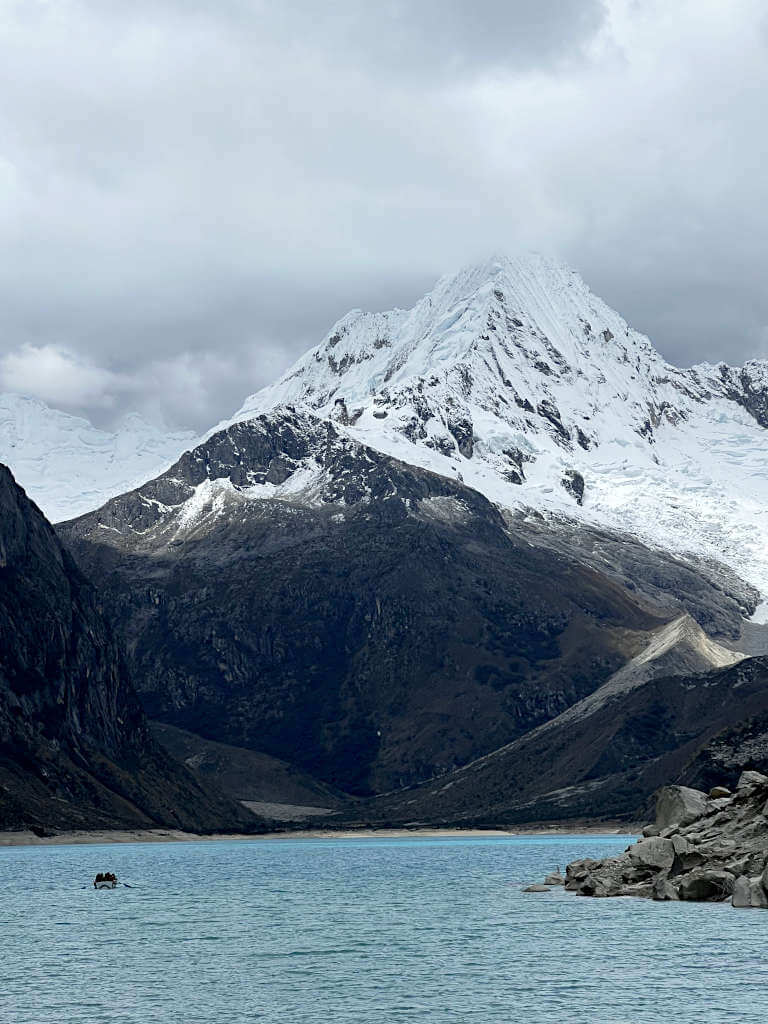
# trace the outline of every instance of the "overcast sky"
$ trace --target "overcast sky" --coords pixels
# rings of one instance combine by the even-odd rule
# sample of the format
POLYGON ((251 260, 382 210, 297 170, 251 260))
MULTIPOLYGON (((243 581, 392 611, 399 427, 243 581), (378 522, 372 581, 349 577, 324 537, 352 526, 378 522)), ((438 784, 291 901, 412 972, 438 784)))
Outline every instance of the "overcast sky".
POLYGON ((22 391, 107 425, 129 409, 202 430, 239 406, 244 396, 275 377, 350 308, 409 306, 443 273, 493 252, 535 249, 568 260, 599 293, 676 363, 768 356, 768 130, 768 13, 759 0, 325 0, 0 0, 0 390, 22 391))

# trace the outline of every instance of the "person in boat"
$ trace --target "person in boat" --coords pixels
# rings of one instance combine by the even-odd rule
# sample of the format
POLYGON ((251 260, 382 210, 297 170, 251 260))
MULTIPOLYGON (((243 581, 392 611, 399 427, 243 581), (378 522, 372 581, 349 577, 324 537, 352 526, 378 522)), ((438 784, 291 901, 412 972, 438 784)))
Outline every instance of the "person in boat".
POLYGON ((108 872, 104 873, 100 872, 96 875, 94 882, 94 887, 97 887, 99 883, 109 882, 112 883, 117 883, 117 877, 114 873, 108 872))

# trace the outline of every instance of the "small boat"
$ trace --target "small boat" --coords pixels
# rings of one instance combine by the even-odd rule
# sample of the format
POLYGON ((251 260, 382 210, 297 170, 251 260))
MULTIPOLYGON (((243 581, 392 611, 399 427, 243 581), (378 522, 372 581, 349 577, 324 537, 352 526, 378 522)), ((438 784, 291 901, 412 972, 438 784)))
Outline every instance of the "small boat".
POLYGON ((93 884, 95 889, 115 889, 118 883, 117 876, 112 873, 106 872, 108 873, 98 873, 96 876, 93 884))

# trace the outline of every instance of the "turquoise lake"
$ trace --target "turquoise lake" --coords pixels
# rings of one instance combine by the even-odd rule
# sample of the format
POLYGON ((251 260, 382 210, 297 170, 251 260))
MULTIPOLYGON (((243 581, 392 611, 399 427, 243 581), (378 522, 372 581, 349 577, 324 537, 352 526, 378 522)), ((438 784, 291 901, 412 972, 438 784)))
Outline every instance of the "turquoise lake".
POLYGON ((629 899, 591 900, 560 892, 524 896, 519 888, 579 856, 607 856, 626 848, 629 837, 576 836, 443 839, 311 839, 17 848, 0 848, 0 1021, 4 1024, 226 1024, 250 1021, 332 1024, 559 1022, 610 1024, 765 1022, 768 1017, 767 912, 734 910, 724 905, 664 904, 629 899), (134 887, 97 892, 89 885, 98 870, 112 870, 134 887))

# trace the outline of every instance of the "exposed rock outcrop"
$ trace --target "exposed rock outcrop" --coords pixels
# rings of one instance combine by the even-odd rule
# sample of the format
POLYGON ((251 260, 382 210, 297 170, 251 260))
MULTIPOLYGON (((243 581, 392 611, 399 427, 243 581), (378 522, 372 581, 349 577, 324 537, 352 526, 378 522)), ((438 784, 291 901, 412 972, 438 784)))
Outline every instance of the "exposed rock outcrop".
POLYGON ((661 900, 722 902, 728 900, 738 908, 768 908, 768 822, 764 814, 768 797, 768 777, 754 771, 744 771, 733 794, 714 798, 686 787, 664 787, 658 794, 656 828, 660 834, 642 838, 619 856, 598 861, 589 859, 575 861, 567 866, 565 888, 584 896, 614 896, 631 895, 661 900))
POLYGON ((565 471, 561 484, 564 489, 573 497, 578 505, 582 505, 584 496, 585 487, 585 483, 583 475, 574 469, 569 469, 565 471))

